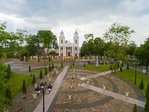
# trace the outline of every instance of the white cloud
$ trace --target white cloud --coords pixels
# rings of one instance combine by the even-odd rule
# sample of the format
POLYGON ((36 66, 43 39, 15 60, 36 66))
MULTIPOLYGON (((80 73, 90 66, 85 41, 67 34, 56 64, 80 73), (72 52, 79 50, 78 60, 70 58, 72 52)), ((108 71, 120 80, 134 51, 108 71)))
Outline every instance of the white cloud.
POLYGON ((30 33, 36 33, 38 29, 52 29, 52 30, 56 35, 58 37, 61 30, 63 30, 67 39, 71 41, 72 41, 73 34, 75 30, 77 30, 79 34, 80 38, 80 46, 84 40, 84 34, 91 33, 93 33, 95 37, 100 36, 98 37, 102 37, 102 34, 105 33, 108 28, 114 22, 118 22, 128 26, 136 31, 136 32, 132 39, 139 45, 139 44, 144 42, 145 38, 149 36, 148 30, 149 22, 148 23, 149 17, 149 4, 148 0, 92 0, 57 0, 50 2, 52 1, 45 0, 44 2, 40 1, 35 2, 35 0, 25 1, 27 0, 10 0, 10 2, 6 2, 4 1, 0 4, 2 4, 0 8, 0 16, 2 20, 6 20, 8 22, 7 26, 9 31, 16 31, 16 29, 25 29, 30 33))

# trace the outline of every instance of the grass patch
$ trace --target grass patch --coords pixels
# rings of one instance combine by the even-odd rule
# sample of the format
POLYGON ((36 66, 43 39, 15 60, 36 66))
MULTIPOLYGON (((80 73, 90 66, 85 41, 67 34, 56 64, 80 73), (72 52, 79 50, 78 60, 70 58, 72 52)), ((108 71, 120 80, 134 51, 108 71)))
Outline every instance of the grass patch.
POLYGON ((17 95, 21 90, 22 88, 22 83, 24 79, 26 82, 26 87, 28 87, 32 82, 32 77, 28 75, 23 75, 15 73, 12 73, 10 78, 8 82, 8 86, 10 87, 12 94, 13 97, 17 95))
POLYGON ((84 68, 88 70, 96 71, 101 72, 102 72, 110 70, 110 65, 109 64, 99 65, 97 68, 96 65, 90 64, 86 64, 84 68))
MULTIPOLYGON (((134 69, 130 69, 128 70, 123 70, 122 72, 118 71, 120 72, 117 72, 118 76, 119 76, 124 79, 134 84, 135 76, 135 70, 134 69)), ((136 85, 139 89, 139 87, 141 80, 142 79, 143 79, 144 85, 144 89, 141 91, 145 94, 147 89, 147 85, 149 81, 149 76, 142 73, 138 71, 137 72, 136 78, 137 76, 136 81, 136 85)))

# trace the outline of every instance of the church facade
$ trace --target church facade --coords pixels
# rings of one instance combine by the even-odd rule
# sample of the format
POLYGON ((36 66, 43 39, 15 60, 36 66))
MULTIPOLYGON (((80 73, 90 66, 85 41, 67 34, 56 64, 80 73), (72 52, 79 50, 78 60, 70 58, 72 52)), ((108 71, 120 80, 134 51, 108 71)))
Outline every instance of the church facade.
POLYGON ((65 40, 65 36, 63 31, 61 31, 59 38, 59 56, 62 57, 64 58, 62 59, 72 58, 76 58, 74 57, 78 58, 79 56, 79 52, 80 54, 79 49, 79 38, 78 33, 76 30, 73 37, 73 42, 71 42, 67 40, 65 40))

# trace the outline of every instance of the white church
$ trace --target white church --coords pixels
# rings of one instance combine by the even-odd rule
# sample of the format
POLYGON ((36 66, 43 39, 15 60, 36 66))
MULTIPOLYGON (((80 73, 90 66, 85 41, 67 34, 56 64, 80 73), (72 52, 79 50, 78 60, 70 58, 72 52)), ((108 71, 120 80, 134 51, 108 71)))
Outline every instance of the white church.
POLYGON ((64 58, 62 59, 74 58, 78 58, 79 56, 79 38, 78 33, 76 30, 73 37, 73 42, 71 42, 67 40, 65 40, 65 36, 63 31, 61 31, 59 38, 59 56, 62 57, 64 58))

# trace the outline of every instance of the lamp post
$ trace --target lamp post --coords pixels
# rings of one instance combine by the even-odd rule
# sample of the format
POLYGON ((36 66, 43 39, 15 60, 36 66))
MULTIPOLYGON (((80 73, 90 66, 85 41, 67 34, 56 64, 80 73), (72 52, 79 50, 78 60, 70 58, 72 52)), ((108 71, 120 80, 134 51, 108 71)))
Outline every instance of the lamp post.
POLYGON ((135 79, 134 83, 136 84, 136 80, 137 76, 136 78, 137 72, 137 61, 135 61, 135 79))
POLYGON ((38 95, 42 94, 43 100, 43 112, 45 112, 45 101, 44 103, 45 98, 45 94, 49 94, 52 88, 52 85, 50 83, 48 86, 46 82, 41 82, 39 86, 38 85, 36 89, 35 87, 35 91, 36 91, 38 95))

